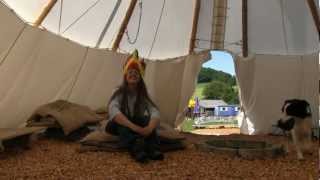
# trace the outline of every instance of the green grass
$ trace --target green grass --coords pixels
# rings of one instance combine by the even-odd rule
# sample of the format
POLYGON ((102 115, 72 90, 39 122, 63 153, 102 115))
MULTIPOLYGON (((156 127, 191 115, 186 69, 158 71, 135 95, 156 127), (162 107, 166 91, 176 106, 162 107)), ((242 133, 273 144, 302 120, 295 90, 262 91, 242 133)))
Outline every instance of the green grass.
POLYGON ((237 120, 228 121, 230 120, 226 121, 220 121, 212 122, 202 123, 202 125, 235 125, 236 126, 238 122, 237 121, 237 120))
POLYGON ((197 84, 193 97, 195 97, 195 96, 199 98, 199 99, 203 99, 204 98, 202 94, 204 87, 208 84, 210 83, 200 83, 198 84, 197 84))
MULTIPOLYGON (((233 127, 237 127, 237 120, 235 119, 233 120, 223 121, 209 122, 205 123, 201 123, 201 125, 205 126, 216 125, 232 125, 233 127)), ((181 128, 182 132, 190 132, 196 129, 191 125, 194 125, 194 120, 186 118, 185 119, 182 123, 181 128)))
POLYGON ((188 119, 186 118, 182 123, 181 130, 184 132, 190 132, 195 129, 194 128, 192 125, 194 124, 194 121, 190 119, 188 119))

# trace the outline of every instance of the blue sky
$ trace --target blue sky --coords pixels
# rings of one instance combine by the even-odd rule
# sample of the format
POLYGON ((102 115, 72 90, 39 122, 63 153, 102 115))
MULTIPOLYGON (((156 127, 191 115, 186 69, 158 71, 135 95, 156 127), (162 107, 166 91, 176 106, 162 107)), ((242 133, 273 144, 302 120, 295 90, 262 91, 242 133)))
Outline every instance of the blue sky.
POLYGON ((228 73, 232 75, 235 75, 234 63, 231 55, 228 53, 221 51, 211 51, 211 53, 212 59, 203 64, 203 67, 208 67, 216 70, 220 70, 224 72, 228 73))

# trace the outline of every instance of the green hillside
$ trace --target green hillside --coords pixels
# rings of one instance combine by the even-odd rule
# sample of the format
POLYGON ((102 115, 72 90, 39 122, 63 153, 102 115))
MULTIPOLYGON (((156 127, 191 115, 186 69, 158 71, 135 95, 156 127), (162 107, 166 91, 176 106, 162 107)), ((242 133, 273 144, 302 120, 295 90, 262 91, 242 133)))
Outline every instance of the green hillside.
POLYGON ((235 76, 232 75, 224 72, 215 70, 210 68, 202 68, 199 74, 198 78, 198 82, 197 86, 193 95, 193 97, 197 97, 200 99, 221 99, 230 104, 237 104, 239 103, 238 96, 238 89, 236 84, 236 80, 235 76))
POLYGON ((203 99, 203 94, 202 93, 205 86, 209 84, 210 83, 200 83, 198 84, 197 84, 193 97, 198 97, 199 99, 203 99))

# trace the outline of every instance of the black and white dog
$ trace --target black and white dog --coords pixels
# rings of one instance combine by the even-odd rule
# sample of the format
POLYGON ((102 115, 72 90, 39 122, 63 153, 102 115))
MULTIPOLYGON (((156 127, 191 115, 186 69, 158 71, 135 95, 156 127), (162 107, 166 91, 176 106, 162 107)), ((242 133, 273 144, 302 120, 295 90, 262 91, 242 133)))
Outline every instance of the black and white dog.
MULTIPOLYGON (((296 149, 298 159, 300 160, 304 159, 303 152, 311 153, 311 149, 312 145, 311 141, 312 133, 312 126, 311 115, 312 117, 310 106, 308 102, 304 100, 294 99, 289 99, 291 100, 286 100, 281 110, 282 110, 284 117, 279 120, 278 121, 277 126, 286 132, 290 132, 294 145, 296 149)), ((287 153, 288 151, 288 143, 287 145, 287 153)))

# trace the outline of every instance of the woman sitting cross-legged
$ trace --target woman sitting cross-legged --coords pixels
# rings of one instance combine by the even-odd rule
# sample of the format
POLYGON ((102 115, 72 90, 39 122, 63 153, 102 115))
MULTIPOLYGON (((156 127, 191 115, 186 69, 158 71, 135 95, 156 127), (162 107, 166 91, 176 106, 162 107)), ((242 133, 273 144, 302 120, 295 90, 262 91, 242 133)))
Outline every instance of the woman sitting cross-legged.
POLYGON ((106 132, 119 136, 121 145, 127 148, 133 158, 139 162, 146 162, 150 159, 155 160, 161 160, 165 157, 163 155, 159 150, 159 142, 156 129, 160 121, 160 117, 158 109, 149 96, 143 78, 145 67, 145 63, 139 60, 138 53, 135 49, 133 54, 128 58, 124 67, 124 76, 123 82, 119 88, 113 94, 108 105, 109 121, 106 127, 106 132))

